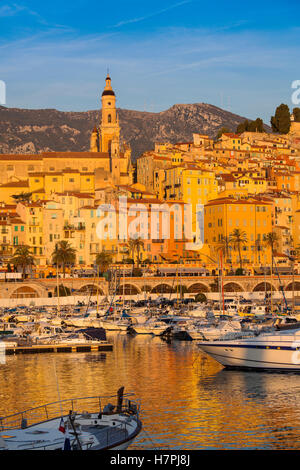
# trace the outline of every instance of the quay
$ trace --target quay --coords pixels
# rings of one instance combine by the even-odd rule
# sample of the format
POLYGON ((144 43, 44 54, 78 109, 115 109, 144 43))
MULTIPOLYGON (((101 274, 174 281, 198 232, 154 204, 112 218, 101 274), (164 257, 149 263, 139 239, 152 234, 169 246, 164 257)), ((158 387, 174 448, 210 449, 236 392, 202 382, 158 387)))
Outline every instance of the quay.
MULTIPOLYGON (((194 295, 200 292, 207 294, 213 294, 218 291, 215 286, 216 276, 200 276, 182 275, 179 272, 179 276, 159 276, 125 277, 120 279, 120 283, 115 295, 127 295, 131 296, 142 295, 154 295, 169 294, 176 291, 176 285, 184 289, 186 294, 194 295)), ((0 282, 0 306, 5 306, 25 305, 26 301, 33 305, 58 304, 55 291, 57 283, 55 279, 26 279, 18 282, 0 282)), ((277 276, 264 275, 231 276, 227 275, 223 277, 224 293, 248 293, 257 294, 269 291, 280 293, 282 289, 289 295, 293 290, 298 294, 300 290, 300 274, 293 275, 281 274, 279 280, 277 276)), ((59 281, 69 290, 69 294, 60 298, 60 304, 65 303, 67 299, 72 299, 73 303, 79 301, 86 300, 87 295, 104 297, 109 295, 109 282, 104 278, 92 279, 94 278, 66 278, 59 281)))
POLYGON ((67 344, 65 343, 49 345, 44 345, 22 346, 15 346, 7 344, 5 348, 5 354, 9 355, 24 354, 47 353, 61 353, 96 352, 94 351, 103 352, 112 351, 114 346, 110 343, 104 343, 106 342, 98 344, 67 344))

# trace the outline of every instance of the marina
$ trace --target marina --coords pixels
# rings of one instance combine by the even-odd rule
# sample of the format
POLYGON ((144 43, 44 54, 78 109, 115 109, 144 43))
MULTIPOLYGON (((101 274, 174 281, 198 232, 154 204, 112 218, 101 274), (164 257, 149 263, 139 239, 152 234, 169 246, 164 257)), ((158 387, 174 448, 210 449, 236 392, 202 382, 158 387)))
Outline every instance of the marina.
POLYGON ((297 397, 300 386, 300 376, 296 374, 283 374, 226 370, 219 364, 200 350, 194 341, 175 341, 167 342, 160 337, 147 335, 134 336, 116 332, 109 332, 108 339, 113 345, 113 352, 93 352, 78 354, 63 353, 58 355, 49 354, 9 356, 0 370, 2 386, 1 390, 0 417, 10 414, 57 400, 57 386, 52 365, 54 361, 60 388, 61 401, 76 396, 95 396, 95 391, 101 391, 101 395, 109 395, 123 385, 127 391, 133 391, 141 402, 140 418, 144 428, 129 448, 132 450, 151 450, 156 449, 173 450, 268 449, 300 449, 300 408, 297 397))
MULTIPOLYGON (((195 299, 161 296, 155 299, 124 298, 107 298, 95 303, 89 301, 85 304, 2 308, 0 312, 0 343, 5 350, 0 370, 0 378, 2 385, 0 407, 0 432, 2 449, 56 449, 65 447, 65 436, 58 430, 61 419, 70 432, 72 449, 88 450, 109 448, 139 450, 262 449, 299 448, 297 413, 300 413, 293 394, 300 385, 298 358, 300 326, 298 313, 289 308, 289 303, 273 303, 270 312, 270 299, 249 302, 241 296, 226 297, 223 306, 218 299, 199 303, 195 299), (94 404, 86 407, 78 406, 86 397, 105 396, 123 388, 138 397, 138 415, 129 433, 128 408, 132 402, 127 403, 125 413, 121 412, 120 419, 113 414, 102 415, 104 400, 92 400, 94 404), (276 412, 267 426, 264 416, 270 404, 283 412, 281 416, 276 412), (25 423, 13 417, 40 416, 33 410, 43 410, 37 424, 30 419, 25 423), (72 430, 70 410, 74 411, 77 426, 72 430), (270 432, 270 426, 282 428, 282 433, 270 432), (13 397, 9 391, 12 386, 16 392, 13 397), (291 408, 287 412, 286 405, 289 401, 291 408), (104 426, 103 415, 108 420, 104 426), (80 401, 71 398, 80 396, 80 401)), ((114 404, 115 414, 119 408, 114 404)))

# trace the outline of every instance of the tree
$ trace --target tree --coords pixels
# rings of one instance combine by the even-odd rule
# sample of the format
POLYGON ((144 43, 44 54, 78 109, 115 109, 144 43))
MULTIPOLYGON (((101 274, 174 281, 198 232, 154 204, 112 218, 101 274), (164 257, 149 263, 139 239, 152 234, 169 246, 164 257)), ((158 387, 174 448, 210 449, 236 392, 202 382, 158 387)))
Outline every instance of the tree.
POLYGON ((225 236, 222 235, 222 237, 219 243, 216 248, 216 249, 218 252, 222 252, 223 258, 225 258, 225 260, 229 259, 230 255, 230 242, 229 237, 225 236))
POLYGON ((245 120, 245 121, 239 124, 236 129, 236 133, 240 133, 238 134, 245 132, 249 130, 249 124, 248 120, 245 120))
POLYGON ((271 122, 272 130, 275 132, 283 134, 287 134, 289 132, 291 123, 290 116, 290 111, 288 105, 284 104, 282 104, 276 108, 275 114, 276 115, 271 117, 271 122))
POLYGON ((99 253, 98 253, 96 257, 96 263, 99 268, 100 273, 103 273, 107 271, 112 262, 112 257, 107 253, 103 251, 99 253))
POLYGON ((75 263, 76 259, 76 249, 71 246, 68 241, 64 240, 63 240, 57 243, 56 244, 54 252, 52 254, 52 262, 57 266, 62 265, 63 269, 63 275, 65 278, 65 272, 66 266, 69 266, 75 263))
POLYGON ((29 202, 31 198, 32 194, 31 192, 22 192, 19 194, 13 195, 12 198, 15 199, 16 202, 29 202))
POLYGON ((60 283, 57 290, 57 286, 55 287, 54 292, 54 296, 57 297, 57 292, 58 294, 58 296, 61 297, 69 296, 71 295, 71 291, 70 288, 67 287, 60 283))
POLYGON ((219 130, 216 136, 217 141, 222 135, 222 134, 227 133, 233 132, 231 130, 225 127, 223 127, 220 129, 219 130))
POLYGON ((231 243, 235 251, 238 251, 239 257, 240 269, 242 269, 242 267, 241 246, 246 244, 248 241, 245 231, 241 231, 241 230, 237 228, 232 231, 229 237, 230 245, 231 243))
POLYGON ((202 303, 207 301, 207 299, 206 295, 202 293, 198 293, 197 295, 196 293, 195 300, 197 302, 202 302, 202 303))
POLYGON ((249 125, 249 132, 262 132, 266 131, 264 129, 263 120, 261 118, 257 118, 256 120, 250 122, 249 125))
POLYGON ((250 132, 265 132, 264 128, 263 121, 261 118, 257 118, 256 120, 248 122, 250 121, 246 120, 238 125, 236 131, 237 133, 250 132))
POLYGON ((271 253, 272 273, 273 271, 273 261, 275 249, 276 246, 278 241, 278 235, 274 232, 270 232, 266 235, 265 242, 266 246, 267 246, 271 249, 271 253))
POLYGON ((211 292, 218 292, 220 287, 219 277, 215 277, 213 283, 210 283, 209 285, 211 289, 211 292))
POLYGON ((23 246, 18 246, 13 257, 11 259, 11 263, 17 268, 21 267, 22 271, 22 275, 24 279, 25 276, 26 268, 34 265, 34 258, 32 253, 31 252, 29 247, 25 245, 21 245, 23 246))
POLYGON ((128 253, 131 254, 131 258, 134 260, 135 255, 135 251, 136 247, 134 241, 134 239, 130 239, 127 244, 128 253))
POLYGON ((297 107, 293 109, 293 114, 295 123, 296 122, 300 122, 300 108, 298 107, 297 107))
POLYGON ((138 238, 132 239, 129 240, 128 245, 129 252, 131 252, 133 260, 134 258, 135 252, 137 252, 137 267, 139 267, 140 261, 140 252, 143 247, 144 249, 144 244, 143 240, 139 237, 138 238))

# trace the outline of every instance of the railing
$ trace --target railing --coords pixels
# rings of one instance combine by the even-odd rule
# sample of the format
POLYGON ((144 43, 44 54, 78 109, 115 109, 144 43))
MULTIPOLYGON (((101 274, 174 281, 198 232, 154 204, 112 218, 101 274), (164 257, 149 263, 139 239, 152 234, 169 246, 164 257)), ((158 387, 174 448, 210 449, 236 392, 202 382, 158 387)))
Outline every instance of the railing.
MULTIPOLYGON (((77 398, 58 401, 32 408, 27 410, 4 417, 0 417, 0 431, 15 429, 26 428, 35 424, 38 424, 48 420, 59 418, 63 416, 68 416, 70 412, 78 414, 93 413, 103 413, 103 407, 112 400, 116 400, 115 409, 117 409, 117 405, 118 395, 111 395, 109 396, 102 396, 77 398)), ((139 400, 133 400, 128 397, 134 397, 134 393, 125 393, 123 396, 122 408, 117 412, 129 412, 138 416, 140 409, 140 404, 139 400)))

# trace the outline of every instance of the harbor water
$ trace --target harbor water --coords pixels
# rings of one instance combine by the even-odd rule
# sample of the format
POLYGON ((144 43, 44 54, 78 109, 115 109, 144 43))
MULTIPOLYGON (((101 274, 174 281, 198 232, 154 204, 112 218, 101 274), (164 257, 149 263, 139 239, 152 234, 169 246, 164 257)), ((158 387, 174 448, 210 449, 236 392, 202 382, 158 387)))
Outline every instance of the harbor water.
POLYGON ((141 417, 144 429, 130 448, 134 450, 155 449, 175 450, 226 449, 238 449, 295 450, 300 448, 300 375, 256 372, 228 371, 198 349, 195 343, 190 341, 177 341, 167 342, 158 337, 147 335, 132 336, 125 333, 108 333, 107 338, 113 345, 113 351, 103 352, 45 354, 7 356, 5 364, 0 364, 0 416, 58 400, 58 392, 61 399, 109 394, 115 393, 120 386, 125 385, 125 391, 133 391, 141 401, 141 417))

